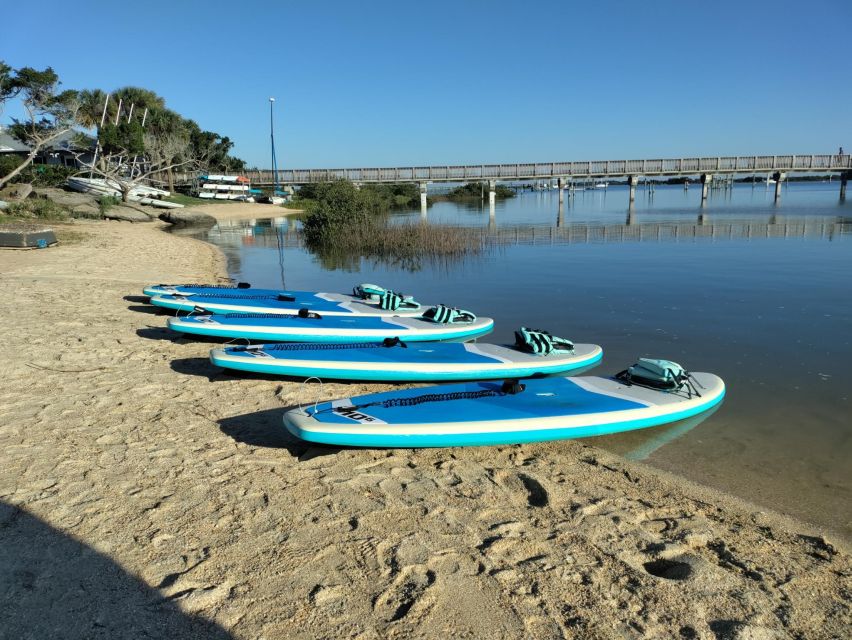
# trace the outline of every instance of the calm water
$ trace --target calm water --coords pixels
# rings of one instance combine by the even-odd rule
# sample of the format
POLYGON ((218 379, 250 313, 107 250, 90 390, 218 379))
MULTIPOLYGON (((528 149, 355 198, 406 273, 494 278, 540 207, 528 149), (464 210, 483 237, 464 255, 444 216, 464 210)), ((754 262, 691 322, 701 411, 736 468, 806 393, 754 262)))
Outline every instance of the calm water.
MULTIPOLYGON (((640 189, 631 212, 625 187, 577 193, 559 210, 557 192, 527 192, 497 205, 493 218, 486 207, 439 203, 428 209, 427 221, 484 228, 502 240, 497 249, 450 264, 424 264, 416 272, 367 260, 354 261, 349 270, 329 270, 299 245, 294 222, 282 218, 213 228, 205 237, 225 250, 233 277, 259 286, 346 292, 356 282, 372 282, 417 295, 418 300, 453 304, 496 319, 497 328, 488 341, 512 341, 512 331, 521 324, 546 329, 579 342, 595 342, 605 347, 604 361, 595 374, 615 374, 641 356, 670 358, 690 369, 716 372, 726 380, 729 394, 721 408, 707 419, 590 440, 597 445, 830 528, 851 538, 852 436, 850 365, 852 361, 852 202, 838 203, 838 184, 804 183, 786 186, 779 207, 763 184, 713 192, 705 208, 699 207, 699 188, 660 187, 652 194, 640 189)), ((421 219, 420 210, 398 213, 394 219, 421 219)))

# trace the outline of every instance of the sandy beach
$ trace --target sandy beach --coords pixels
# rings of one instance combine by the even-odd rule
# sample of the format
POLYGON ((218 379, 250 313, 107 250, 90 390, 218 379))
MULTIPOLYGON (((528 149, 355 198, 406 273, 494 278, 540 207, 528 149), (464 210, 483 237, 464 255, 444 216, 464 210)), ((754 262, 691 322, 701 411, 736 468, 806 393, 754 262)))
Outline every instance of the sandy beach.
POLYGON ((210 204, 206 203, 192 206, 188 210, 203 212, 219 220, 236 220, 259 219, 291 215, 301 213, 301 209, 294 209, 260 203, 236 202, 214 202, 210 204))
MULTIPOLYGON (((210 244, 162 232, 164 224, 77 222, 66 226, 76 239, 46 250, 0 252, 4 346, 0 416, 0 638, 643 638, 843 638, 852 635, 849 545, 814 528, 575 441, 518 446, 424 450, 346 450, 312 447, 291 438, 281 426, 282 411, 299 404, 388 388, 384 385, 302 384, 258 376, 229 376, 208 363, 207 354, 214 343, 186 340, 168 332, 162 312, 144 304, 140 289, 148 283, 220 281, 228 277, 223 255, 210 244)), ((269 217, 270 205, 240 205, 242 217, 269 217)))

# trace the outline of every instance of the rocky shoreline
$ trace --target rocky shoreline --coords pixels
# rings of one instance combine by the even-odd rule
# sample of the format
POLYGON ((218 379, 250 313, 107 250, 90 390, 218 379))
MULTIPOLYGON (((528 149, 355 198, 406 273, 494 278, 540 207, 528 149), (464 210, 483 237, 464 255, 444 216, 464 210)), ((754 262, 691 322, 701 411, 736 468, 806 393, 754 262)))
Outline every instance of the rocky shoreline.
POLYGON ((232 377, 211 366, 206 357, 211 345, 170 335, 159 312, 143 304, 140 288, 150 282, 222 280, 227 276, 223 256, 211 245, 161 232, 163 224, 121 225, 79 221, 69 226, 85 237, 77 244, 30 252, 0 252, 1 286, 9 303, 2 307, 9 350, 0 367, 5 385, 0 390, 0 576, 0 638, 126 638, 153 637, 316 638, 468 637, 485 638, 843 638, 852 633, 849 599, 850 557, 847 545, 805 525, 577 442, 486 448, 373 451, 311 447, 290 438, 280 424, 282 410, 301 403, 385 388, 380 385, 305 385, 258 376, 232 377))

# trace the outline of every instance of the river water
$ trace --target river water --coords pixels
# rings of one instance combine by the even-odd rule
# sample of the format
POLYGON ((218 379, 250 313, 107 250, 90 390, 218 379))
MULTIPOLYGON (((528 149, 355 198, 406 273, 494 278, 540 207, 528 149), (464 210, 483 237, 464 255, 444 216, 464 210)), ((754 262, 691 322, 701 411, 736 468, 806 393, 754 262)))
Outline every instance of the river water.
MULTIPOLYGON (((514 329, 521 325, 544 328, 575 341, 602 344, 605 358, 594 374, 614 374, 642 356, 672 359, 694 371, 712 371, 725 379, 729 393, 714 415, 669 426, 588 440, 593 444, 829 528, 848 539, 852 537, 852 381, 852 201, 840 203, 838 183, 789 183, 775 205, 771 186, 747 184, 713 192, 701 208, 699 187, 658 186, 653 192, 640 188, 631 209, 625 186, 577 192, 559 207, 557 191, 526 192, 496 204, 493 217, 486 203, 436 203, 426 212, 426 222, 478 227, 500 242, 491 250, 453 262, 394 265, 366 259, 322 263, 300 245, 296 222, 285 218, 221 224, 201 236, 224 249, 232 277, 260 287, 347 292, 357 282, 371 282, 415 295, 419 301, 449 303, 496 319, 496 329, 486 340, 511 342, 514 329)), ((423 220, 420 209, 395 213, 394 221, 423 220)))

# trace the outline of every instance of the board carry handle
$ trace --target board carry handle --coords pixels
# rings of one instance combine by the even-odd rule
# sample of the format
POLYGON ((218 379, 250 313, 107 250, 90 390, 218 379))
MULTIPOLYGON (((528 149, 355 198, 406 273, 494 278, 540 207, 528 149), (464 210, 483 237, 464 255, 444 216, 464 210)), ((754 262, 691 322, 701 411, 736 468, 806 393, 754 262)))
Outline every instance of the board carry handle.
MULTIPOLYGON (((319 377, 314 376, 304 379, 300 387, 300 391, 298 403, 299 409, 302 413, 306 413, 302 405, 302 400, 304 392, 304 388, 307 383, 313 380, 315 380, 320 383, 320 395, 324 394, 323 393, 323 382, 319 377)), ((317 412, 317 407, 321 398, 317 397, 315 401, 313 409, 313 413, 316 414, 317 412)))

